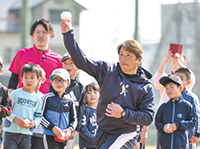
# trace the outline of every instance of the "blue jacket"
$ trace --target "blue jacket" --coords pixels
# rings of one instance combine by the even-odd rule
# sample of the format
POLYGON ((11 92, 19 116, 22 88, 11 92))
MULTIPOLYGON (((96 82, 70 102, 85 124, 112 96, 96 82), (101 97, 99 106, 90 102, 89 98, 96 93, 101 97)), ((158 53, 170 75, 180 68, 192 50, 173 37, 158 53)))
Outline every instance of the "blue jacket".
POLYGON ((188 91, 187 87, 183 92, 182 90, 182 95, 184 99, 190 102, 193 106, 195 110, 195 111, 196 124, 195 129, 193 133, 192 132, 191 130, 190 135, 195 135, 196 137, 200 137, 200 113, 199 100, 197 96, 193 93, 189 91, 188 91))
POLYGON ((95 148, 94 142, 95 140, 96 132, 98 127, 96 121, 96 109, 95 109, 91 107, 86 106, 86 107, 83 117, 82 121, 82 125, 79 133, 79 144, 80 148, 88 147, 95 148))
POLYGON ((176 100, 174 100, 170 99, 167 103, 163 103, 159 108, 156 115, 155 120, 155 125, 157 129, 161 134, 160 140, 161 148, 162 149, 189 149, 189 140, 188 135, 190 130, 194 128, 195 124, 195 111, 192 105, 192 104, 185 100, 184 100, 182 96, 181 96, 176 100), (165 124, 168 124, 166 123, 171 123, 169 124, 175 123, 177 127, 177 130, 170 134, 166 133, 165 133, 163 129, 165 124))
POLYGON ((136 125, 150 125, 153 121, 155 105, 154 102, 154 92, 152 84, 150 80, 153 77, 150 73, 141 67, 138 67, 137 74, 133 77, 126 77, 122 71, 118 63, 110 63, 102 61, 95 61, 87 57, 86 56, 79 47, 74 37, 73 30, 69 30, 71 31, 64 33, 64 43, 74 62, 77 67, 95 78, 100 86, 100 92, 99 103, 97 109, 97 123, 100 128, 105 131, 111 133, 126 133, 136 131, 136 125), (126 115, 122 118, 107 117, 105 114, 106 112, 107 105, 112 102, 119 104, 126 111, 126 115))
MULTIPOLYGON (((73 95, 72 96, 74 100, 74 102, 76 109, 78 122, 77 123, 76 131, 79 131, 81 127, 82 119, 85 109, 86 103, 85 97, 84 86, 76 79, 78 78, 73 79, 75 80, 71 79, 70 86, 66 88, 65 93, 66 91, 66 94, 70 93, 71 94, 75 94, 73 95)), ((54 91, 53 90, 53 88, 51 85, 49 91, 50 92, 54 91)))
POLYGON ((53 127, 56 126, 60 128, 62 130, 66 129, 70 127, 72 130, 72 131, 76 128, 77 124, 77 117, 76 112, 75 105, 69 94, 66 95, 65 92, 62 97, 60 99, 56 91, 49 93, 44 95, 42 98, 43 102, 42 109, 42 119, 41 123, 44 129, 44 134, 51 135, 55 135, 52 130, 53 127))

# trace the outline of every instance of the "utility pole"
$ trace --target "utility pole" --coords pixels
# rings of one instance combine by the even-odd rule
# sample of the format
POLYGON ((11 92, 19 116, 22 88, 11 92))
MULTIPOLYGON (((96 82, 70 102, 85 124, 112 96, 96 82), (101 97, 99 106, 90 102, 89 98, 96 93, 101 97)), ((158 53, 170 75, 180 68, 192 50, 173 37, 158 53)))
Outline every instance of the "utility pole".
POLYGON ((137 0, 135 0, 135 25, 134 38, 135 40, 139 40, 139 36, 138 27, 138 7, 139 1, 137 0))
POLYGON ((182 40, 181 39, 182 35, 181 37, 181 33, 182 29, 181 31, 182 23, 182 13, 180 9, 178 9, 178 11, 176 15, 176 24, 177 36, 177 40, 176 38, 177 42, 177 43, 181 43, 182 40))
POLYGON ((20 48, 23 48, 28 47, 30 38, 29 34, 29 30, 31 18, 31 14, 30 10, 31 11, 28 7, 28 1, 30 0, 23 0, 22 6, 21 17, 21 40, 22 38, 21 45, 22 47, 20 48))
POLYGON ((195 0, 194 3, 195 17, 195 55, 194 53, 195 57, 195 61, 196 63, 199 62, 199 53, 200 55, 199 51, 200 47, 199 46, 199 42, 200 38, 199 33, 199 4, 198 0, 195 0))

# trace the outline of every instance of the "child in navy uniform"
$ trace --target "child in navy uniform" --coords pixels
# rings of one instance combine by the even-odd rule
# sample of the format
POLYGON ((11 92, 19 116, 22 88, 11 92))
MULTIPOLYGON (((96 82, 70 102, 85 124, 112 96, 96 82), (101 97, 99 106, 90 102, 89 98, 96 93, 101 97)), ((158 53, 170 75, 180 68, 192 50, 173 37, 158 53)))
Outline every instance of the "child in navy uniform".
POLYGON ((178 76, 172 75, 168 77, 167 76, 163 77, 159 80, 160 83, 165 86, 166 90, 166 94, 171 98, 168 102, 162 104, 159 108, 156 115, 155 120, 155 124, 156 128, 161 134, 160 140, 161 148, 162 149, 189 149, 189 140, 188 131, 194 128, 195 124, 195 111, 191 103, 187 101, 182 97, 181 93, 183 88, 183 84, 181 80, 178 76))
POLYGON ((80 130, 79 137, 79 143, 80 149, 95 149, 94 141, 95 139, 96 132, 98 127, 96 121, 96 109, 98 104, 99 98, 99 88, 98 84, 94 83, 90 83, 92 84, 87 85, 85 91, 86 89, 86 98, 87 104, 83 117, 82 122, 82 126, 80 130))
POLYGON ((200 113, 199 100, 197 96, 192 92, 188 90, 187 85, 188 87, 191 82, 191 73, 189 69, 187 68, 180 68, 176 70, 174 74, 178 76, 179 76, 183 83, 183 88, 182 95, 184 99, 190 102, 193 106, 195 110, 196 116, 195 114, 196 120, 196 125, 194 130, 189 132, 190 146, 191 149, 196 149, 196 143, 198 143, 200 135, 200 129, 199 131, 200 125, 200 113))

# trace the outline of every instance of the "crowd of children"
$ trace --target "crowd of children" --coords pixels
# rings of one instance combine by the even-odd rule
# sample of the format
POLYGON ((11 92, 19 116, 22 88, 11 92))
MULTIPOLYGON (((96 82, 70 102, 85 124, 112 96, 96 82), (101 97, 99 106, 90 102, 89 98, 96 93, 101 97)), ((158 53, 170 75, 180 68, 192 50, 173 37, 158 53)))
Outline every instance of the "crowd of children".
MULTIPOLYGON (((13 63, 12 75, 8 86, 13 86, 12 79, 17 76, 20 86, 16 90, 16 82, 10 93, 6 87, 0 84, 0 145, 5 149, 73 149, 75 144, 75 137, 79 136, 79 149, 125 148, 134 149, 145 148, 144 143, 147 139, 147 135, 148 125, 153 121, 154 111, 154 98, 152 84, 150 80, 152 76, 149 72, 140 66, 142 60, 143 50, 138 41, 127 41, 118 46, 119 64, 115 65, 102 62, 96 62, 86 57, 81 51, 78 46, 74 47, 77 43, 71 36, 73 33, 70 25, 62 21, 61 29, 65 38, 65 46, 70 49, 74 59, 67 53, 57 59, 56 66, 52 72, 47 74, 39 64, 25 62, 15 73, 13 63), (81 68, 96 78, 98 83, 90 83, 85 87, 77 80, 76 76, 78 69, 74 62, 79 63, 79 68, 81 68), (40 91, 41 85, 50 79, 49 90, 45 88, 45 93, 40 91), (120 87, 114 87, 108 83, 106 86, 104 82, 105 79, 113 84, 120 79, 120 87), (105 95, 109 96, 113 100, 107 101, 104 99, 105 95), (134 61, 134 72, 129 70, 129 66, 131 69, 134 61), (104 112, 98 112, 97 108, 102 108, 104 112), (129 59, 131 62, 127 64, 124 59, 129 59), (124 100, 133 98, 136 100, 126 101, 124 100), (115 91, 116 88, 120 91, 118 95, 115 91), (101 129, 98 125, 98 120, 101 125, 101 129), (132 92, 128 94, 129 87, 132 92), (114 99, 117 99, 115 104, 114 99), (113 127, 111 130, 111 123, 113 127), (137 47, 132 49, 133 46, 137 47)), ((166 57, 154 76, 153 80, 155 88, 160 90, 161 96, 159 107, 156 113, 155 120, 155 126, 158 132, 157 149, 195 149, 200 137, 200 109, 198 97, 191 91, 195 81, 194 75, 190 69, 186 68, 186 58, 184 54, 180 55, 175 55, 169 50, 166 57), (170 75, 164 73, 166 65, 169 60, 172 67, 172 71, 170 75)), ((49 36, 48 41, 52 32, 44 27, 50 23, 40 19, 40 23, 36 21, 31 34, 34 39, 35 30, 41 31, 38 26, 43 30, 47 30, 49 36)), ((3 71, 3 61, 0 56, 0 75, 3 71)), ((48 42, 44 45, 48 48, 48 42)))
MULTIPOLYGON (((44 70, 39 65, 31 63, 24 65, 21 75, 23 87, 15 90, 9 95, 7 88, 1 85, 1 95, 2 99, 1 108, 1 121, 2 125, 1 128, 3 128, 2 118, 5 118, 4 127, 5 132, 4 137, 1 137, 1 143, 3 138, 3 148, 19 148, 43 149, 41 148, 50 149, 54 149, 73 148, 76 134, 81 130, 80 134, 84 134, 83 128, 82 117, 86 118, 87 113, 89 106, 93 111, 93 117, 92 122, 95 128, 91 133, 93 136, 93 142, 97 130, 96 117, 96 107, 98 103, 99 93, 99 86, 93 83, 88 85, 85 92, 83 86, 76 78, 76 74, 78 69, 73 62, 69 54, 67 53, 62 57, 63 68, 55 69, 50 76, 51 86, 49 93, 45 94, 39 91, 41 84, 45 82, 46 79, 44 70), (66 142, 71 141, 70 144, 66 142), (86 104, 86 99, 87 101, 87 107, 86 104)), ((3 70, 3 61, 0 57, 1 74, 3 70)))

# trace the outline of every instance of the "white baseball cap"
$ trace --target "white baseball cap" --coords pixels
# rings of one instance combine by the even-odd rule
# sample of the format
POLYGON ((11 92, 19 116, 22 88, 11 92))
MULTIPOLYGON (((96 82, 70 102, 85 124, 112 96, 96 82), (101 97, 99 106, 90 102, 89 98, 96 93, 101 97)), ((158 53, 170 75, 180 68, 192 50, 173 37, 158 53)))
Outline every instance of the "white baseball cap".
POLYGON ((71 55, 69 53, 65 53, 63 56, 63 59, 62 57, 61 62, 63 62, 67 59, 71 58, 71 55))
POLYGON ((52 81, 53 77, 58 76, 59 76, 64 80, 65 80, 70 83, 70 76, 67 70, 66 70, 62 68, 57 68, 59 69, 55 69, 50 76, 50 80, 52 81))

